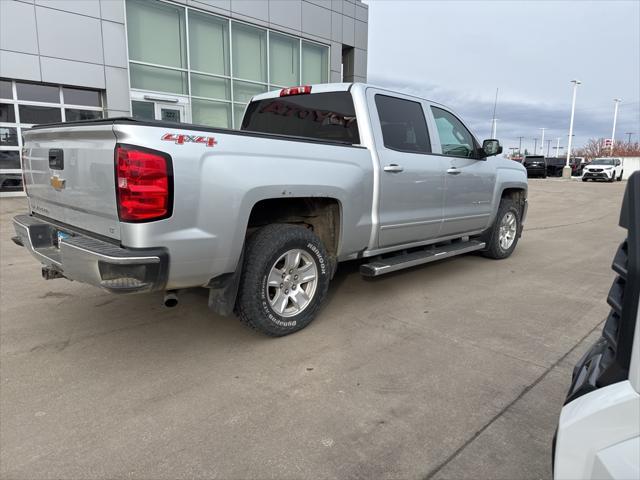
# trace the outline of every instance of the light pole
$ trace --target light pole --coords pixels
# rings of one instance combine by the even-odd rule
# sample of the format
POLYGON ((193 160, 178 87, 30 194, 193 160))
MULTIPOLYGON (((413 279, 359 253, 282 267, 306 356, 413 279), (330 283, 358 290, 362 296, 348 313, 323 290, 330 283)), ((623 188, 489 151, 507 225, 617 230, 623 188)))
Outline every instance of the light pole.
POLYGON ((559 153, 560 147, 560 141, 561 137, 557 137, 557 144, 555 149, 556 151, 556 158, 557 158, 559 153))
POLYGON ((521 136, 517 138, 519 138, 519 143, 518 152, 519 156, 523 156, 522 155, 521 151, 522 139, 525 137, 521 136))
POLYGON ((614 111, 613 126, 611 139, 610 152, 610 156, 614 155, 613 154, 613 150, 615 138, 615 133, 617 117, 618 110, 619 104, 621 101, 621 99, 615 98, 614 100, 613 98, 614 104, 614 111))
POLYGON ((541 145, 541 153, 544 154, 544 150, 545 132, 546 128, 544 127, 542 127, 541 130, 542 130, 541 145))
POLYGON ((563 178, 571 179, 571 171, 570 162, 571 150, 573 134, 573 129, 574 119, 577 88, 581 83, 579 80, 572 80, 571 83, 573 83, 573 92, 571 112, 569 133, 567 150, 566 163, 562 173, 563 178))
POLYGON ((631 144, 631 137, 633 134, 633 132, 627 132, 624 134, 628 136, 628 143, 631 144))
POLYGON ((534 155, 537 155, 537 141, 538 141, 537 137, 533 139, 534 141, 534 155))
POLYGON ((548 139, 547 142, 547 155, 545 156, 549 157, 550 155, 550 145, 552 140, 548 139))

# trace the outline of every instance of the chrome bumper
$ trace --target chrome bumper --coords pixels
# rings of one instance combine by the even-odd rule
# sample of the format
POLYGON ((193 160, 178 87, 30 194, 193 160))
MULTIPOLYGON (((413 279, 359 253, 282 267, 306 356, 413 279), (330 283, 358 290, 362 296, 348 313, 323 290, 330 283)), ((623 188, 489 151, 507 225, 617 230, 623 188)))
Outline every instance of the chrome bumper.
POLYGON ((30 215, 20 215, 13 218, 13 222, 16 236, 11 239, 17 244, 25 247, 43 266, 43 277, 48 278, 61 277, 97 286, 114 293, 127 293, 162 290, 166 284, 168 267, 168 255, 164 249, 134 249, 124 248, 109 242, 81 234, 30 215), (58 232, 63 232, 66 236, 59 238, 58 232))

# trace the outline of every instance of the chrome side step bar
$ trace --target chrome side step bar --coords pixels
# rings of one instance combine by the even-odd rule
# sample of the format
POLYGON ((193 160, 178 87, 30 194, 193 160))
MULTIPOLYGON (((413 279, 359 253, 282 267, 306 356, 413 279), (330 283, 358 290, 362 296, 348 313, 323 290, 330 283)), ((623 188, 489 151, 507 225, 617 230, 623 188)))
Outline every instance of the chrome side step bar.
POLYGON ((388 258, 378 259, 366 264, 360 265, 360 272, 363 276, 370 277, 378 276, 411 267, 479 250, 485 248, 485 242, 474 240, 450 244, 439 247, 428 247, 421 250, 408 253, 399 254, 388 258))

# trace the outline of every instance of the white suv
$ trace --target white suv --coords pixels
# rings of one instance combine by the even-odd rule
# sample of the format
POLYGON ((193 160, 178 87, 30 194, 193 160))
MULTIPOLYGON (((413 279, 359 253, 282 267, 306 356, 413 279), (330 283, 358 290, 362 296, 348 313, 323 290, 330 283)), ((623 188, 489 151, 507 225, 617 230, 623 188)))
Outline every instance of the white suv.
POLYGON ((621 181, 623 176, 623 163, 621 158, 596 158, 588 165, 584 167, 583 171, 582 180, 586 181, 590 179, 596 180, 597 179, 603 179, 612 182, 616 180, 621 181))

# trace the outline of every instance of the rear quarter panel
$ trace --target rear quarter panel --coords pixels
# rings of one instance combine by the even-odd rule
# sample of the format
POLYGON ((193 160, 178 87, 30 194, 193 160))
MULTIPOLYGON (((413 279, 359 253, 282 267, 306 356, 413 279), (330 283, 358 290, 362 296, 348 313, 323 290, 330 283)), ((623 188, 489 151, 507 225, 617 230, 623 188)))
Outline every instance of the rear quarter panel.
POLYGON ((174 208, 171 218, 144 224, 121 224, 121 242, 126 247, 148 247, 161 246, 168 249, 170 257, 169 288, 179 288, 206 284, 212 277, 235 270, 242 251, 248 220, 253 206, 261 200, 273 198, 326 197, 337 199, 341 207, 341 231, 338 254, 339 258, 362 249, 367 246, 371 227, 372 171, 370 152, 364 148, 279 139, 258 135, 174 129, 153 126, 115 125, 118 142, 133 144, 166 152, 172 156, 174 176, 174 208), (215 138, 215 146, 209 147, 203 143, 186 142, 182 144, 160 140, 166 133, 174 134, 200 135, 215 138))

